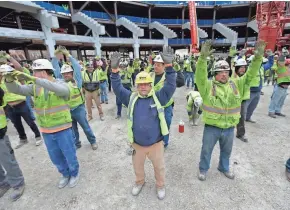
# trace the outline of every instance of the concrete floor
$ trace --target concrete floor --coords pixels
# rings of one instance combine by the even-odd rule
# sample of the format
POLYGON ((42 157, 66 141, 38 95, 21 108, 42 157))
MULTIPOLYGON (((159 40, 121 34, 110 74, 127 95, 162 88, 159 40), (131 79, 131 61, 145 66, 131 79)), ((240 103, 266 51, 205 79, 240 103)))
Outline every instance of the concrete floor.
MULTIPOLYGON (((0 200, 0 210, 28 210, 39 209, 43 210, 66 209, 166 209, 248 209, 258 210, 279 209, 290 210, 290 184, 285 178, 285 161, 289 158, 290 138, 290 125, 289 120, 290 114, 289 96, 286 101, 282 112, 289 115, 285 118, 272 119, 267 116, 267 109, 272 91, 272 86, 267 86, 263 88, 265 94, 262 98, 252 118, 258 122, 255 124, 247 123, 246 127, 249 143, 245 143, 235 139, 231 160, 231 165, 236 175, 236 180, 230 180, 217 171, 219 149, 217 144, 212 157, 211 167, 206 182, 201 182, 197 178, 198 167, 203 128, 202 122, 198 127, 192 127, 186 123, 184 134, 178 133, 178 123, 181 119, 187 122, 187 113, 185 109, 185 96, 187 91, 184 87, 177 90, 174 97, 176 102, 171 130, 170 144, 165 154, 166 170, 166 183, 167 195, 164 201, 159 201, 156 196, 153 168, 150 162, 146 161, 146 183, 139 196, 133 197, 130 193, 134 180, 134 175, 132 166, 131 157, 126 155, 127 146, 125 110, 124 108, 122 120, 115 120, 116 108, 114 95, 110 92, 110 100, 108 105, 103 105, 106 119, 103 123, 98 119, 97 108, 93 109, 95 119, 90 123, 96 135, 99 146, 98 151, 92 151, 88 142, 82 131, 81 136, 83 147, 77 151, 80 164, 80 181, 77 187, 60 189, 56 187, 60 175, 49 159, 44 145, 38 147, 34 146, 32 131, 26 126, 28 135, 32 138, 29 144, 15 151, 17 159, 24 174, 26 183, 26 189, 24 195, 16 202, 12 203, 9 199, 10 191, 0 200)), ((19 141, 14 128, 10 123, 8 133, 13 146, 19 141)))

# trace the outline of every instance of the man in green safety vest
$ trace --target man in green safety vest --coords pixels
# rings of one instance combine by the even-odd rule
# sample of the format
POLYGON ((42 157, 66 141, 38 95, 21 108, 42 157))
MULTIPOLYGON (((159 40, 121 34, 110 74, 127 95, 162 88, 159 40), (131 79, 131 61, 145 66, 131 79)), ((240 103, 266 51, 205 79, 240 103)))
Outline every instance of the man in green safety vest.
POLYGON ((223 60, 216 62, 213 69, 213 79, 208 81, 206 57, 212 55, 211 45, 211 41, 206 41, 202 46, 199 58, 197 64, 196 79, 196 83, 203 100, 203 120, 205 123, 199 167, 199 173, 198 178, 202 181, 206 180, 206 175, 209 168, 212 152, 217 141, 220 143, 220 159, 218 169, 221 172, 229 179, 234 179, 235 176, 229 167, 230 158, 233 144, 234 134, 234 127, 238 124, 240 117, 241 102, 242 102, 244 94, 247 94, 252 79, 256 76, 260 66, 262 63, 262 58, 266 44, 262 41, 258 41, 255 52, 255 56, 246 74, 242 77, 236 78, 234 79, 230 78, 230 67, 228 63, 223 60))
POLYGON ((165 198, 165 176, 164 153, 163 139, 168 133, 168 129, 165 118, 164 111, 164 107, 172 97, 173 94, 176 88, 176 74, 172 67, 172 61, 174 57, 174 51, 169 47, 165 47, 161 54, 166 70, 166 79, 163 86, 159 91, 155 91, 152 84, 154 82, 151 76, 145 71, 140 72, 136 77, 137 92, 132 92, 123 87, 119 73, 119 64, 121 57, 120 53, 116 52, 111 56, 112 73, 111 77, 113 89, 116 95, 128 109, 127 114, 128 134, 129 142, 134 149, 132 155, 133 165, 136 177, 136 181, 131 194, 135 196, 140 193, 145 182, 144 161, 145 163, 146 155, 152 162, 155 174, 157 191, 157 197, 161 200, 165 198))
MULTIPOLYGON (((152 86, 153 86, 155 91, 156 91, 160 90, 163 86, 166 79, 165 66, 165 64, 161 56, 162 55, 157 55, 154 60, 154 72, 151 72, 150 75, 153 79, 152 86)), ((172 97, 164 107, 165 117, 168 128, 170 131, 170 127, 172 120, 173 112, 173 108, 174 102, 172 97)), ((165 138, 163 139, 164 143, 164 147, 167 148, 169 141, 169 134, 163 137, 165 138)))
POLYGON ((48 152, 50 159, 62 175, 62 176, 58 184, 59 189, 68 185, 73 188, 77 185, 79 178, 79 165, 76 153, 76 148, 74 142, 74 135, 72 129, 72 121, 68 102, 70 98, 70 89, 68 84, 61 80, 56 79, 53 77, 54 71, 52 64, 46 59, 37 59, 32 63, 33 77, 22 72, 16 71, 11 74, 5 74, 5 83, 9 91, 16 94, 27 96, 33 96, 34 100, 36 119, 40 127, 48 152), (14 81, 16 77, 21 78, 32 83, 28 85, 20 85, 14 81))
POLYGON ((104 118, 104 116, 100 101, 99 95, 99 87, 100 85, 98 77, 98 71, 94 69, 92 63, 88 63, 86 67, 86 70, 82 71, 83 86, 85 93, 86 104, 88 113, 88 121, 92 120, 93 119, 92 112, 92 100, 94 100, 97 106, 100 118, 103 122, 104 118))
POLYGON ((56 56, 60 57, 64 55, 70 60, 72 66, 65 64, 60 68, 57 57, 52 58, 52 63, 55 70, 54 72, 57 79, 63 79, 68 83, 70 90, 70 98, 67 104, 70 106, 70 110, 72 118, 72 126, 75 136, 75 144, 77 148, 81 148, 81 142, 79 138, 78 123, 82 128, 87 138, 90 143, 93 150, 97 150, 96 138, 87 120, 86 115, 86 111, 84 103, 85 99, 81 89, 82 87, 82 83, 81 66, 79 65, 77 60, 72 57, 67 49, 63 46, 59 46, 55 52, 56 56))
MULTIPOLYGON (((23 193, 25 188, 25 184, 23 175, 18 163, 16 160, 15 155, 10 142, 8 135, 6 135, 7 129, 7 121, 4 109, 6 105, 4 94, 5 94, 1 87, 0 90, 0 199, 10 188, 14 189, 11 195, 11 201, 15 201, 21 197, 23 193)), ((10 68, 6 65, 1 65, 1 69, 10 68)))

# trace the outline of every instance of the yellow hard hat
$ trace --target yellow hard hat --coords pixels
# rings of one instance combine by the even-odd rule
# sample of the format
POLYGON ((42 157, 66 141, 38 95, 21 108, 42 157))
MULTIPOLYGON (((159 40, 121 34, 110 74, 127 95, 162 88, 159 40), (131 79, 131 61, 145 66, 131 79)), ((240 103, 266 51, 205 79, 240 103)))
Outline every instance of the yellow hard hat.
POLYGON ((135 83, 137 84, 148 83, 152 83, 153 81, 153 80, 149 73, 148 73, 144 71, 141 72, 137 74, 135 83))

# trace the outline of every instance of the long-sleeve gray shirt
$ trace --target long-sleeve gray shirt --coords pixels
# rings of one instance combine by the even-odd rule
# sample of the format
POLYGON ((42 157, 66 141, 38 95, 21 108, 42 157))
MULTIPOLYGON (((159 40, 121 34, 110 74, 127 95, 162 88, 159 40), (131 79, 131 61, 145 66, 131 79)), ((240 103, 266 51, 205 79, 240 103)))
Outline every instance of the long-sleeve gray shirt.
MULTIPOLYGON (((68 85, 65 81, 58 79, 53 80, 55 81, 50 81, 46 79, 37 78, 35 82, 36 87, 39 86, 44 88, 45 99, 46 97, 47 99, 48 93, 49 91, 54 92, 56 96, 62 97, 66 100, 68 100, 70 96, 70 90, 68 85)), ((5 81, 6 86, 8 90, 9 91, 16 94, 27 96, 34 96, 34 93, 33 84, 25 85, 20 85, 14 82, 7 82, 5 81)))

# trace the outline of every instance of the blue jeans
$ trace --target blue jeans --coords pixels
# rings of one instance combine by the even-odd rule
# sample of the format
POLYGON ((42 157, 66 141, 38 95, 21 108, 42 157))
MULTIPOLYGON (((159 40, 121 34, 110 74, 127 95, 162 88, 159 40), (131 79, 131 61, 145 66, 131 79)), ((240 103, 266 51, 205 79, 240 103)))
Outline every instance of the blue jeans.
POLYGON ((246 108, 246 121, 250 120, 254 111, 256 108, 258 104, 260 99, 261 91, 253 92, 251 90, 250 94, 250 98, 251 99, 247 100, 246 106, 245 110, 246 108))
POLYGON ((104 102, 108 102, 107 89, 107 81, 103 81, 105 82, 101 82, 100 85, 101 102, 104 103, 104 102))
POLYGON ((186 72, 185 77, 186 86, 189 87, 190 83, 190 80, 193 88, 194 86, 194 72, 186 72))
POLYGON ((205 125, 203 134, 202 147, 200 158, 199 168, 200 172, 207 172, 210 167, 210 164, 212 152, 217 141, 219 141, 220 147, 220 156, 218 170, 222 172, 228 172, 229 170, 229 161, 231 154, 233 145, 234 133, 234 127, 223 129, 214 126, 206 125, 205 125))
POLYGON ((81 145, 81 141, 79 139, 78 124, 77 126, 78 122, 82 128, 87 138, 91 145, 92 144, 96 143, 96 138, 87 120, 86 115, 86 110, 84 104, 82 104, 73 110, 71 110, 72 124, 73 131, 75 136, 75 145, 81 145))
MULTIPOLYGON (((170 126, 172 121, 173 113, 173 107, 172 105, 168 107, 167 106, 164 110, 165 118, 167 124, 168 130, 170 130, 170 126)), ((167 147, 169 142, 169 134, 165 136, 164 137, 164 146, 167 147)))
POLYGON ((42 133, 48 152, 50 158, 53 163, 57 168, 58 170, 64 177, 77 176, 79 172, 79 165, 78 160, 76 154, 76 148, 74 143, 74 139, 73 132, 71 128, 67 128, 69 129, 64 130, 54 133, 42 133))
POLYGON ((35 120, 34 112, 32 108, 31 101, 31 99, 32 101, 31 96, 26 96, 26 102, 31 114, 31 118, 34 120, 35 120))
POLYGON ((274 91, 272 95, 271 100, 269 107, 269 113, 281 113, 281 110, 284 104, 285 98, 286 100, 287 92, 287 88, 283 88, 277 85, 274 87, 274 91))
POLYGON ((290 171, 290 158, 289 158, 286 163, 286 168, 289 173, 290 171))
MULTIPOLYGON (((120 116, 121 116, 122 108, 122 101, 116 97, 117 112, 117 115, 120 116)), ((131 91, 131 84, 123 84, 123 87, 126 89, 131 91)))

